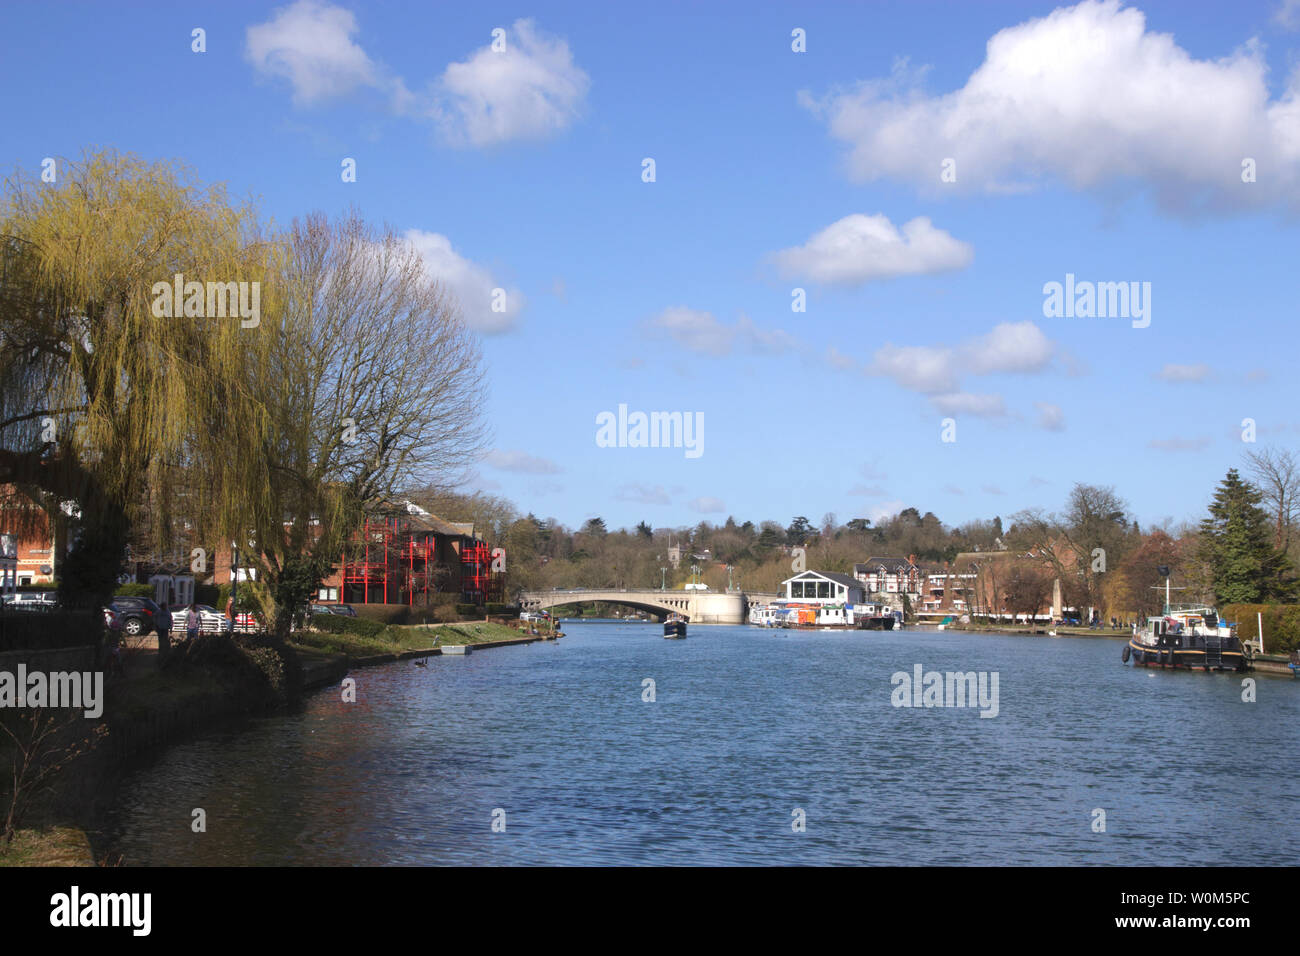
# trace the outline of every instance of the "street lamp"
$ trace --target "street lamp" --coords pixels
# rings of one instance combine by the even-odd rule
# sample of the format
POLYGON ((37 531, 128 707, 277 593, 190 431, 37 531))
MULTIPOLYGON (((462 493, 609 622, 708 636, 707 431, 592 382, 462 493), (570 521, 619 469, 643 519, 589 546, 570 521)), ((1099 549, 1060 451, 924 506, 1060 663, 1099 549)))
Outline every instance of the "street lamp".
POLYGON ((666 590, 666 567, 661 567, 661 590, 666 590))

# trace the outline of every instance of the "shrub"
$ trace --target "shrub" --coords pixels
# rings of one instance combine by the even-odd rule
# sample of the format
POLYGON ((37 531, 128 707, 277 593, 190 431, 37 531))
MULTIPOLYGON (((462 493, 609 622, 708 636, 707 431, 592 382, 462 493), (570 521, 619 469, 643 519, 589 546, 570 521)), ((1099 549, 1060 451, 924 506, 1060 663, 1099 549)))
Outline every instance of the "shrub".
POLYGON ((367 637, 375 637, 385 629, 386 625, 381 622, 360 617, 354 618, 330 614, 315 614, 312 619, 312 626, 318 630, 330 633, 346 633, 357 634, 367 637))
POLYGON ((457 621, 460 617, 459 613, 454 606, 447 605, 443 605, 435 608, 433 612, 433 619, 439 623, 452 623, 457 621))
POLYGON ((153 598, 155 591, 154 587, 147 583, 118 584, 114 590, 115 596, 121 596, 153 598))
POLYGON ((463 618, 480 619, 484 617, 484 612, 482 608, 477 605, 469 603, 459 603, 455 605, 456 612, 463 618))
POLYGON ((205 675, 215 683, 251 694, 267 704, 283 700, 285 683, 284 663, 277 650, 252 642, 237 641, 223 635, 202 635, 192 641, 186 641, 173 648, 163 666, 165 671, 205 675))
POLYGON ((1226 620, 1237 624, 1238 637, 1244 640, 1253 640, 1258 638, 1259 615, 1263 614, 1264 646, 1267 653, 1287 653, 1300 648, 1300 605, 1232 604, 1219 609, 1226 620))
POLYGON ((412 609, 404 604, 393 604, 360 604, 352 605, 359 618, 376 621, 384 625, 409 623, 412 609))
POLYGON ((94 610, 60 608, 40 611, 0 611, 0 651, 53 649, 89 645, 98 646, 105 630, 102 612, 94 610))

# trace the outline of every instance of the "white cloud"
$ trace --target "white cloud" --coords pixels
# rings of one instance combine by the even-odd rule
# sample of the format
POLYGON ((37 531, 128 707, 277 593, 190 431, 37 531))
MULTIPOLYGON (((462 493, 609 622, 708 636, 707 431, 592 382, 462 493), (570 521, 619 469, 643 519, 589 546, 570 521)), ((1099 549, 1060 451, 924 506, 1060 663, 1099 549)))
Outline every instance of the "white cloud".
POLYGON ((519 450, 496 450, 489 452, 485 459, 486 463, 499 470, 530 474, 555 474, 561 471, 560 467, 554 462, 548 459, 531 455, 519 450))
POLYGON ((246 28, 245 57, 257 71, 266 75, 288 79, 293 89, 293 99, 296 105, 308 105, 328 98, 345 94, 359 86, 381 86, 376 65, 352 37, 358 30, 354 14, 347 9, 312 0, 300 0, 290 6, 278 9, 270 21, 246 28))
POLYGON ((867 516, 874 525, 878 525, 883 521, 900 513, 906 505, 903 501, 895 499, 887 502, 883 502, 868 509, 867 516))
POLYGON ((1050 363, 1053 353, 1052 345, 1043 332, 1030 320, 1016 323, 1000 323, 984 336, 958 349, 959 356, 973 374, 1016 373, 1028 373, 1040 371, 1050 363))
POLYGON ((965 415, 988 418, 1001 417, 1007 413, 1001 395, 965 393, 960 392, 931 396, 931 402, 937 410, 946 415, 965 415))
POLYGON ((542 35, 530 19, 520 19, 506 35, 506 50, 496 53, 489 44, 476 51, 466 61, 449 64, 437 84, 436 98, 431 113, 449 142, 457 145, 488 146, 515 140, 538 140, 568 128, 580 115, 590 83, 588 75, 576 65, 565 40, 542 35))
POLYGON ((728 325, 716 318, 712 313, 675 305, 664 310, 647 324, 650 329, 665 332, 685 348, 696 353, 716 357, 728 355, 734 350, 761 353, 778 353, 798 349, 802 346, 791 336, 779 329, 765 330, 758 327, 746 316, 741 315, 734 324, 728 325))
POLYGON ((827 363, 839 370, 849 370, 857 366, 857 360, 851 356, 841 352, 835 346, 830 346, 827 350, 825 358, 827 363))
POLYGON ((1038 425, 1046 430, 1057 431, 1063 430, 1065 426, 1064 415, 1060 405, 1039 401, 1034 403, 1039 412, 1038 425))
POLYGON ((1017 323, 1000 323, 984 336, 955 346, 898 346, 887 344, 878 349, 867 369, 869 373, 889 377, 908 390, 930 394, 957 391, 961 374, 987 375, 1002 373, 1031 373, 1041 371, 1050 364, 1055 349, 1044 333, 1030 320, 1017 323))
POLYGON ((1211 369, 1206 363, 1184 365, 1176 364, 1165 364, 1158 377, 1167 382, 1176 383, 1192 383, 1205 381, 1210 377, 1211 369))
POLYGON ((693 510, 700 513, 720 513, 726 510, 724 502, 720 498, 704 496, 705 497, 698 497, 689 502, 689 507, 693 510))
POLYGON ((620 500, 649 505, 667 505, 671 503, 671 499, 668 493, 661 485, 649 486, 633 483, 619 487, 614 496, 620 500))
POLYGON ((1273 21, 1284 29, 1292 31, 1300 30, 1300 0, 1283 0, 1274 15, 1273 21))
POLYGON ((411 229, 402 236, 421 256, 431 276, 444 284, 456 297, 467 325, 472 329, 484 334, 495 334, 507 331, 513 327, 524 305, 524 297, 517 289, 501 287, 488 270, 456 253, 449 239, 440 234, 411 229), (503 303, 504 311, 493 312, 494 292, 499 287, 505 292, 503 303))
POLYGON ((1300 69, 1293 73, 1283 93, 1271 100, 1264 51, 1253 39, 1222 59, 1197 59, 1176 44, 1171 34, 1148 31, 1144 13, 1113 0, 1088 0, 999 31, 988 41, 984 61, 957 91, 931 96, 922 91, 915 76, 865 82, 852 90, 835 90, 819 101, 804 93, 803 105, 825 118, 831 135, 850 146, 849 171, 859 181, 886 177, 911 181, 927 189, 1019 190, 1053 178, 1080 189, 1146 186, 1165 208, 1212 210, 1272 203, 1281 198, 1300 206, 1300 69), (1258 183, 1242 183, 1242 161, 1254 158, 1260 172, 1258 183), (951 157, 956 163, 956 182, 940 183, 941 162, 951 157))
POLYGON ((957 385, 957 371, 952 350, 941 347, 917 346, 897 346, 886 344, 877 350, 869 367, 871 373, 892 378, 901 386, 912 391, 925 392, 937 392, 953 390, 957 385))
POLYGON ((868 281, 908 275, 930 274, 965 268, 973 259, 973 248, 968 244, 933 226, 927 217, 917 217, 904 224, 900 232, 884 214, 873 215, 854 214, 845 217, 816 233, 803 245, 782 250, 771 255, 783 276, 828 284, 858 285, 868 281))

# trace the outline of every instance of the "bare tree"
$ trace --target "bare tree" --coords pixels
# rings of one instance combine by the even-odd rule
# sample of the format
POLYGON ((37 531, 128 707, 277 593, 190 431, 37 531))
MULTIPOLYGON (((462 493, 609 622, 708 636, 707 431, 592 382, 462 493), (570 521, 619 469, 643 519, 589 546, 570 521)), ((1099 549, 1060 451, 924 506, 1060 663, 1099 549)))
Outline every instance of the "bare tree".
POLYGON ((1247 470, 1263 494, 1263 502, 1272 514, 1274 521, 1274 547, 1280 551, 1287 551, 1292 541, 1292 532, 1300 518, 1300 460, 1289 450, 1265 449, 1258 452, 1246 452, 1247 470))
POLYGON ((286 634, 293 614, 338 557, 344 541, 364 513, 389 500, 399 489, 444 484, 482 450, 480 357, 477 344, 462 322, 457 304, 427 271, 417 252, 390 231, 375 232, 353 212, 335 223, 318 214, 293 223, 280 282, 264 301, 261 337, 248 351, 245 378, 254 413, 227 462, 226 485, 248 490, 222 519, 226 528, 253 530, 263 572, 255 590, 266 611, 274 613, 276 633, 286 634))

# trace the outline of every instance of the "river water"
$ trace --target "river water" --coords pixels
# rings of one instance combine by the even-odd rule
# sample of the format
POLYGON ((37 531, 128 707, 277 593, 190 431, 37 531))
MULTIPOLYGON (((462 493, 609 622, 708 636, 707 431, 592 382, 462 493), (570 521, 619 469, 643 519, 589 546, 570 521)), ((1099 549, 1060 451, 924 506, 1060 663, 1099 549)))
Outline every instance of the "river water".
POLYGON ((932 632, 806 632, 694 625, 686 641, 665 641, 657 624, 567 622, 562 640, 355 671, 357 703, 343 703, 338 686, 317 692, 298 711, 181 743, 127 776, 95 848, 120 850, 127 865, 617 864, 1034 864, 1293 865, 1299 860, 1300 681, 1258 675, 1256 703, 1244 703, 1240 675, 1149 671, 1121 665, 1119 640, 932 632), (895 707, 891 675, 923 670, 997 673, 998 716, 984 719, 979 707, 895 707), (195 808, 206 813, 206 832, 192 832, 195 808))

